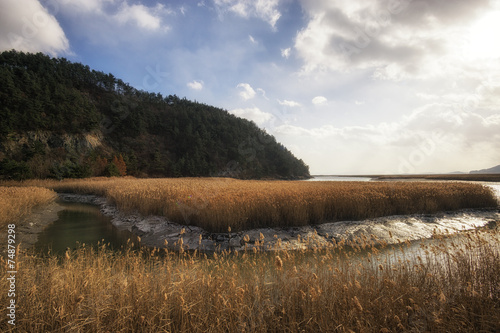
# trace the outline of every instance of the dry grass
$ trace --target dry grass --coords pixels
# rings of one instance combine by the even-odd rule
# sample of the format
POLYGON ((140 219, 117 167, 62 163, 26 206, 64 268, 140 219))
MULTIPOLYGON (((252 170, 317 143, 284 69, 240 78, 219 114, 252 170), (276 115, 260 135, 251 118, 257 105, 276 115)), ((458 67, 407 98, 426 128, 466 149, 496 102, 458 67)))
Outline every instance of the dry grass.
MULTIPOLYGON (((112 253, 103 246, 98 249, 81 248, 68 253, 62 258, 42 258, 25 253, 19 253, 17 316, 15 331, 21 332, 349 332, 497 332, 500 328, 500 235, 498 230, 471 233, 457 238, 437 240, 436 245, 422 244, 418 253, 408 254, 406 244, 401 244, 398 259, 387 248, 371 246, 369 239, 360 239, 348 245, 343 242, 325 250, 266 253, 222 253, 209 258, 199 253, 168 253, 152 251, 112 253)), ((0 282, 0 290, 7 290, 6 274, 4 270, 0 282)), ((2 315, 0 325, 8 332, 7 317, 2 315)), ((1 292, 0 304, 7 304, 7 292, 1 292)))
POLYGON ((301 226, 329 221, 356 220, 390 215, 423 213, 470 208, 497 207, 497 203, 490 189, 478 184, 451 182, 327 182, 283 181, 254 181, 219 178, 144 179, 124 178, 93 178, 88 180, 48 181, 33 181, 25 184, 48 187, 59 192, 72 192, 105 196, 120 209, 126 212, 138 211, 145 215, 164 215, 176 223, 196 225, 213 232, 226 232, 230 226, 234 231, 263 227, 301 226))
MULTIPOLYGON (((430 245, 423 242, 418 253, 409 254, 406 243, 401 244, 396 258, 385 245, 373 246, 375 239, 363 238, 348 242, 343 241, 321 250, 278 251, 273 253, 247 252, 234 253, 222 252, 209 257, 197 252, 171 252, 151 250, 112 252, 103 245, 99 249, 82 247, 63 256, 43 258, 30 252, 20 252, 16 257, 18 272, 16 276, 16 327, 8 326, 5 314, 0 318, 0 327, 5 331, 28 332, 196 332, 423 332, 497 332, 500 328, 500 231, 495 229, 472 232, 448 239, 440 238, 430 245)), ((32 181, 22 185, 50 187, 54 190, 103 195, 126 211, 138 210, 145 214, 163 214, 171 218, 225 230, 252 227, 256 225, 313 223, 325 220, 363 218, 363 214, 382 215, 497 205, 491 192, 483 186, 459 183, 366 183, 241 181, 230 179, 94 179, 62 182, 32 181)), ((19 206, 32 206, 37 193, 54 193, 28 186, 24 192, 29 200, 19 206)), ((8 290, 7 272, 0 273, 0 290, 8 290)), ((0 188, 5 193, 21 193, 19 188, 0 188)), ((1 292, 0 304, 7 304, 9 300, 6 292, 1 292)), ((4 202, 0 207, 11 207, 4 202)))
POLYGON ((0 229, 3 230, 8 223, 16 222, 21 218, 29 214, 34 207, 52 202, 58 196, 54 192, 48 189, 37 187, 0 187, 0 229))

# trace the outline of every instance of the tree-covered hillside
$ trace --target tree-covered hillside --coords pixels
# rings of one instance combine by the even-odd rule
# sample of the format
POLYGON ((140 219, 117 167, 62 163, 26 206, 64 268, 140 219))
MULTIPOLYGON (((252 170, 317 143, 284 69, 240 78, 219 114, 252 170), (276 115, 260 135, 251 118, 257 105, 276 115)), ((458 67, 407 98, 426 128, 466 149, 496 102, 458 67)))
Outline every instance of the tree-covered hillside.
POLYGON ((252 122, 236 117, 224 110, 171 95, 167 96, 138 90, 110 74, 92 70, 87 66, 64 59, 51 58, 41 53, 31 54, 14 51, 0 53, 0 178, 6 179, 86 177, 127 174, 140 177, 219 176, 229 176, 241 178, 280 178, 287 179, 309 177, 308 166, 296 158, 282 145, 252 122))

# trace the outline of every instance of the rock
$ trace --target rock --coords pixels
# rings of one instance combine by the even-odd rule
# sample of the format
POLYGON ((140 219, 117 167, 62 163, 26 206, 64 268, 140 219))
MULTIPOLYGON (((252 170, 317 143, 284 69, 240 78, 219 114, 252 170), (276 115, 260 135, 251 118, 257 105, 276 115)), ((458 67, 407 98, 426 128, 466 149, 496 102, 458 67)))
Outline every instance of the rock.
POLYGON ((215 237, 216 242, 224 242, 229 238, 225 235, 221 234, 217 234, 215 237))
POLYGON ((136 226, 137 225, 133 225, 131 228, 131 231, 135 234, 140 237, 142 237, 146 234, 148 233, 144 231, 143 231, 136 226))
POLYGON ((245 244, 244 243, 244 241, 242 245, 242 238, 238 236, 234 236, 229 239, 228 247, 229 246, 231 248, 236 248, 240 247, 245 244))

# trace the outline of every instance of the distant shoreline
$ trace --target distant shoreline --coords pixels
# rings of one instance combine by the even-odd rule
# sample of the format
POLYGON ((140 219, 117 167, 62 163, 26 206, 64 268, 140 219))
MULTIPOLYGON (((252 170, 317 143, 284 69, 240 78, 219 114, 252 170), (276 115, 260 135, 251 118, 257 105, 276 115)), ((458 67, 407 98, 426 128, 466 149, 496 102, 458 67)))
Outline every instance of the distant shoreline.
POLYGON ((500 182, 500 174, 420 174, 398 175, 378 175, 312 175, 312 178, 327 177, 352 178, 371 178, 372 181, 395 180, 407 180, 411 179, 426 180, 445 180, 468 181, 475 181, 496 182, 500 182))

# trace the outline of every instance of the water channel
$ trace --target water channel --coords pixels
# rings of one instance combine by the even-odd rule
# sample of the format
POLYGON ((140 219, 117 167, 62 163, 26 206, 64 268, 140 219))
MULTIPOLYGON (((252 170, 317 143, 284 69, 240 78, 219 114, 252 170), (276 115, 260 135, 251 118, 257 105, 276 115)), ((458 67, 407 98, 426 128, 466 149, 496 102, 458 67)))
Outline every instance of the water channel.
POLYGON ((58 220, 49 225, 38 236, 38 240, 35 246, 35 250, 40 253, 48 253, 49 249, 52 254, 61 254, 65 252, 67 248, 73 249, 82 244, 92 246, 96 246, 99 242, 109 244, 109 248, 120 249, 122 245, 125 245, 128 239, 136 239, 136 236, 126 230, 120 230, 113 225, 110 218, 101 214, 99 207, 94 205, 89 204, 62 202, 58 203, 64 208, 58 214, 58 220))

